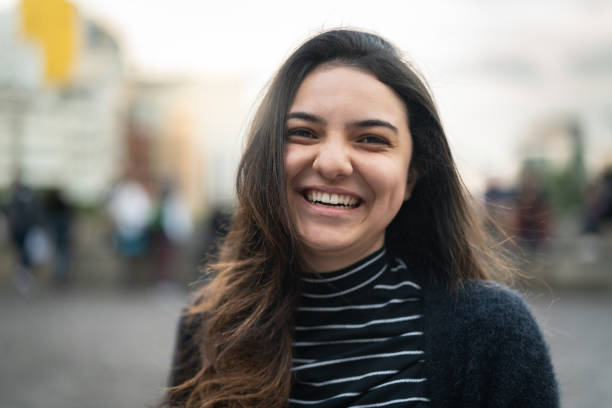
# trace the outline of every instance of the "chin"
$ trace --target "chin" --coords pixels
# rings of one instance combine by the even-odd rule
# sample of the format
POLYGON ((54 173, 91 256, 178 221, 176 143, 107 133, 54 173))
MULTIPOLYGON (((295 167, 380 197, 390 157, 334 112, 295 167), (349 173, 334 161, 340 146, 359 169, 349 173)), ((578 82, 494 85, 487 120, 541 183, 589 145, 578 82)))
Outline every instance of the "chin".
POLYGON ((342 240, 324 239, 326 240, 316 239, 312 240, 306 239, 301 239, 302 245, 306 250, 313 252, 320 252, 325 253, 345 250, 351 246, 351 243, 342 240))

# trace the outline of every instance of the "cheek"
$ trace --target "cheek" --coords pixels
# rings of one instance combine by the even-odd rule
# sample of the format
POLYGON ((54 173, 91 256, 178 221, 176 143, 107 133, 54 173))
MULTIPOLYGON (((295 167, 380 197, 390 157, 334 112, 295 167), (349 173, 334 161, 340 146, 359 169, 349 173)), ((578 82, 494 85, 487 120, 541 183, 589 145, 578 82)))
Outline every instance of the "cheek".
POLYGON ((393 207, 397 206, 399 208, 404 199, 405 191, 407 183, 407 176, 408 168, 401 163, 393 163, 392 165, 384 166, 372 166, 368 169, 364 169, 365 174, 369 174, 368 183, 371 187, 377 199, 381 203, 393 207))
POLYGON ((306 165, 307 159, 305 155, 304 149, 302 149, 298 146, 290 144, 286 146, 286 148, 284 164, 285 176, 287 184, 288 186, 295 177, 306 165))

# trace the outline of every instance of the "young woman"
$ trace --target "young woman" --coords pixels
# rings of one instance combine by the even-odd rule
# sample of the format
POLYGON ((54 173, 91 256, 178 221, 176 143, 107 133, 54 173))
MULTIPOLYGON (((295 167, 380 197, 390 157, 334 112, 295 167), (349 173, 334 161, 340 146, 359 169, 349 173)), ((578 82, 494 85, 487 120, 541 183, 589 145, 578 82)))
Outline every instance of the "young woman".
POLYGON ((423 80, 392 45, 377 35, 352 30, 334 30, 317 35, 298 48, 279 69, 255 116, 237 176, 238 208, 216 264, 209 267, 212 277, 182 318, 166 402, 168 406, 209 407, 558 407, 557 388, 548 353, 536 323, 518 295, 489 281, 489 272, 498 270, 472 213, 468 195, 459 178, 432 98, 423 80))

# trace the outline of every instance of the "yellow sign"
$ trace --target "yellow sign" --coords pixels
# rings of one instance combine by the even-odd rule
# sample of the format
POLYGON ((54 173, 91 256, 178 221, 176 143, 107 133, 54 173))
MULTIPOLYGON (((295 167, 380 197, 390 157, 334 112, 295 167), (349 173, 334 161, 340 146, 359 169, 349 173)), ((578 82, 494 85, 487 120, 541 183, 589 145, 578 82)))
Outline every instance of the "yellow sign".
POLYGON ((64 0, 21 0, 21 26, 24 34, 29 38, 39 43, 43 52, 45 64, 45 79, 49 82, 62 84, 67 81, 76 56, 77 15, 75 7, 70 3, 64 0))

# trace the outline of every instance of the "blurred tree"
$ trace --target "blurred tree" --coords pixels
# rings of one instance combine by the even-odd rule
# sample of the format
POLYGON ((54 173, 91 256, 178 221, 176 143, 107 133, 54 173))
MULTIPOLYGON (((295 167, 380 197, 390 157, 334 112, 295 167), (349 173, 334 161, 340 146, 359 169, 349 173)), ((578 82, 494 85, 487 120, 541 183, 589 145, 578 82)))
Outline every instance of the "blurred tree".
POLYGON ((576 121, 571 121, 568 125, 568 134, 571 139, 572 144, 572 153, 569 161, 561 168, 549 170, 549 190, 554 208, 558 211, 562 213, 572 212, 578 209, 583 205, 586 182, 586 175, 584 157, 584 150, 583 135, 581 129, 576 121))

